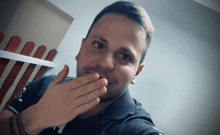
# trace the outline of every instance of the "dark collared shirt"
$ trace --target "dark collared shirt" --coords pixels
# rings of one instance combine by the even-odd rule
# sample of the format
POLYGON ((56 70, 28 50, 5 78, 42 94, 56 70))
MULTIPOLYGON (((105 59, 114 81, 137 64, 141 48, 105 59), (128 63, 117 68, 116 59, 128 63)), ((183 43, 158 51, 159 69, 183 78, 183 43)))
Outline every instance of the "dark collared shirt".
MULTIPOLYGON (((134 135, 153 135, 164 134, 157 129, 156 129, 150 117, 149 113, 145 112, 140 103, 134 99, 131 98, 128 90, 113 104, 101 113, 88 119, 82 120, 78 117, 73 120, 65 125, 60 126, 52 128, 48 128, 41 132, 41 135, 56 134, 71 135, 69 134, 76 135, 134 135)), ((53 80, 56 76, 48 76, 34 81, 28 84, 20 94, 18 94, 13 102, 8 108, 15 113, 21 112, 30 106, 38 102, 49 85, 53 80)), ((65 82, 72 80, 73 78, 66 77, 65 82)))

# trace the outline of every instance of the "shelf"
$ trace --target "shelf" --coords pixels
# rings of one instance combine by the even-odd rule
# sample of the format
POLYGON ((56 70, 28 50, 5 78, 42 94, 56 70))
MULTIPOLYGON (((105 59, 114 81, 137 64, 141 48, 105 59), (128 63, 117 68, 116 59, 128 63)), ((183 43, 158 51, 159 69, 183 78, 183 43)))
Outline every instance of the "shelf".
POLYGON ((18 54, 5 51, 0 50, 0 58, 3 58, 12 60, 19 61, 27 63, 31 63, 33 64, 45 66, 50 67, 54 67, 56 64, 52 62, 49 61, 36 58, 35 58, 28 56, 18 54))

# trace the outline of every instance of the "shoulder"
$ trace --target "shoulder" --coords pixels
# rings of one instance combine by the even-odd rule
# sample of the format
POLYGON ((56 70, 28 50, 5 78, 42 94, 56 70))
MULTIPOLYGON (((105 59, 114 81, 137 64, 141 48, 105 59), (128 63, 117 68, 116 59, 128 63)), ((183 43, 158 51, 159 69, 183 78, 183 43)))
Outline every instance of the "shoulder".
POLYGON ((151 135, 156 134, 154 135, 164 134, 161 131, 156 128, 151 118, 149 113, 148 113, 143 109, 141 104, 137 101, 134 98, 135 106, 135 113, 127 116, 124 120, 125 125, 124 126, 123 134, 130 134, 147 135, 151 135))
MULTIPOLYGON (((26 87, 26 89, 30 89, 31 91, 39 96, 42 96, 43 94, 46 90, 50 84, 56 77, 56 75, 51 75, 49 76, 45 76, 39 79, 33 81, 29 83, 28 84, 26 87)), ((64 81, 65 82, 72 80, 74 78, 68 77, 66 77, 64 81)))
POLYGON ((106 132, 110 133, 111 134, 127 134, 138 135, 152 135, 156 134, 157 135, 162 134, 155 126, 150 116, 150 114, 145 111, 142 106, 141 103, 134 99, 130 97, 129 91, 126 91, 123 96, 118 99, 115 104, 113 104, 106 112, 108 113, 105 113, 106 117, 104 118, 108 117, 107 119, 106 132))
POLYGON ((109 134, 123 134, 142 135, 163 135, 163 133, 155 127, 155 126, 150 116, 150 114, 145 111, 142 107, 142 106, 137 100, 133 99, 130 102, 132 101, 134 103, 130 104, 127 102, 122 102, 125 103, 121 106, 120 111, 119 111, 119 107, 117 113, 117 117, 115 117, 111 118, 111 122, 108 123, 105 128, 106 129, 105 132, 109 134), (128 113, 124 113, 125 110, 128 113), (126 107, 123 108, 123 106, 124 106, 128 106, 126 107), (120 116, 119 118, 118 116, 119 114, 120 116), (119 112, 121 112, 124 112, 122 113, 119 112), (122 115, 122 114, 123 114, 123 118, 122 115))
POLYGON ((42 89, 46 89, 49 85, 56 77, 55 75, 51 75, 49 76, 45 76, 36 80, 33 81, 27 84, 29 85, 25 86, 30 89, 36 89, 41 90, 42 89))

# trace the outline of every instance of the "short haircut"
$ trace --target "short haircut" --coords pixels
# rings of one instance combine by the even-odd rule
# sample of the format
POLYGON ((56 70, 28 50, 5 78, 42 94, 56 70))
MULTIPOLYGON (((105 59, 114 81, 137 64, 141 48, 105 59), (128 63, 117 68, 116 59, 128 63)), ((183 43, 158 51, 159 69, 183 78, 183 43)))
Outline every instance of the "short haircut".
POLYGON ((89 29, 88 34, 87 32, 86 39, 87 39, 94 25, 102 16, 106 14, 113 13, 119 14, 125 16, 130 19, 137 23, 143 27, 146 33, 146 44, 145 48, 142 52, 140 63, 141 64, 144 60, 146 53, 151 41, 153 34, 154 29, 151 23, 151 21, 148 15, 144 9, 142 7, 131 2, 122 1, 118 1, 106 7, 100 12, 99 13, 95 18, 92 24, 89 29))

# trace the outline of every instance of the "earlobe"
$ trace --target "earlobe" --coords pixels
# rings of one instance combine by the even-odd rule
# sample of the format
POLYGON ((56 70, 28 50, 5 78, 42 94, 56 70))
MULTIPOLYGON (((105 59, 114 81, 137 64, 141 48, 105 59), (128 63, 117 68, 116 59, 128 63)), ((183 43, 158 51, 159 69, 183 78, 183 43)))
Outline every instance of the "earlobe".
POLYGON ((131 82, 131 84, 135 84, 136 83, 136 79, 139 74, 140 74, 144 67, 144 64, 141 64, 138 68, 138 69, 135 76, 134 77, 131 82))
POLYGON ((81 47, 78 53, 75 57, 75 59, 77 62, 80 54, 80 51, 85 42, 85 40, 86 39, 82 38, 81 47))
POLYGON ((131 84, 135 84, 136 82, 136 77, 132 79, 134 80, 131 81, 131 84))

